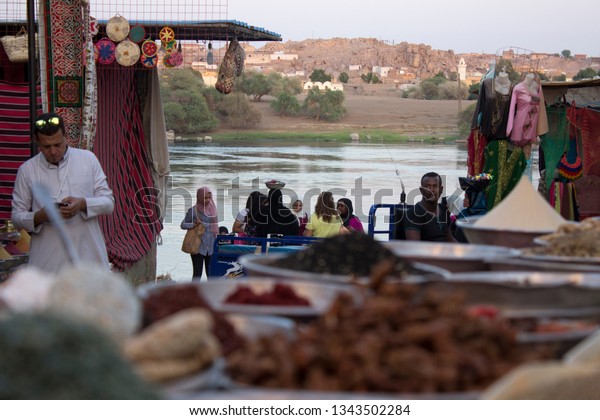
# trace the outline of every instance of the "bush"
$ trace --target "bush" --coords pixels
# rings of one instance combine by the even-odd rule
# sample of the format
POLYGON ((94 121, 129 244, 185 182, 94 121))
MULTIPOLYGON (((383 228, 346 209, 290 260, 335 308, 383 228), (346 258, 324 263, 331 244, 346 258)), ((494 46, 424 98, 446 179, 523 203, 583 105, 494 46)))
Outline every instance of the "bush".
POLYGON ((285 116, 291 116, 296 115, 300 112, 301 108, 300 104, 295 96, 291 94, 286 92, 281 92, 277 97, 277 98, 270 103, 270 107, 276 112, 280 115, 285 116))
POLYGON ((465 138, 470 134, 471 129, 471 125, 475 110, 477 104, 472 104, 463 110, 458 114, 458 118, 457 125, 460 135, 465 138))
POLYGON ((259 123, 261 119, 261 114, 251 106, 249 101, 243 93, 235 92, 224 97, 219 107, 219 113, 227 125, 231 128, 240 129, 253 127, 259 123))

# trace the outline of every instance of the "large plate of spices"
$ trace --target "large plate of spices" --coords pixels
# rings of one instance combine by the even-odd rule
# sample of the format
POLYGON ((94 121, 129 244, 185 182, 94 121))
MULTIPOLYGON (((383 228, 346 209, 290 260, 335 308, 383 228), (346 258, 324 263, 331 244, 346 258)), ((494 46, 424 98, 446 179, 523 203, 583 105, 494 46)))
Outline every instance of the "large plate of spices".
POLYGON ((339 294, 345 293, 350 295, 355 302, 360 302, 362 294, 356 286, 326 283, 320 284, 315 282, 303 281, 284 282, 274 279, 255 278, 249 277, 222 281, 211 281, 198 284, 201 293, 215 311, 231 313, 254 315, 278 315, 298 319, 315 318, 324 313, 339 294))

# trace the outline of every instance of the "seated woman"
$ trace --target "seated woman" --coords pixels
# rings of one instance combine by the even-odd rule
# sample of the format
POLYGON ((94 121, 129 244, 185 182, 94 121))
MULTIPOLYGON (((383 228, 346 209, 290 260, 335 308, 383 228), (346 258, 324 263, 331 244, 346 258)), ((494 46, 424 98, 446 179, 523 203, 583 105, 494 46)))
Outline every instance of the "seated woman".
POLYGON ((335 236, 347 230, 343 227, 343 222, 338 212, 335 207, 333 196, 331 192, 326 191, 321 193, 318 197, 314 212, 311 216, 304 232, 304 236, 313 236, 322 238, 335 236))
POLYGON ((351 232, 359 232, 364 233, 364 228, 359 218, 353 214, 354 211, 352 201, 347 198, 340 198, 337 203, 337 209, 339 214, 343 221, 343 226, 351 232))
MULTIPOLYGON (((266 199, 265 195, 259 191, 254 191, 248 196, 245 208, 238 212, 231 231, 241 237, 248 236, 256 236, 257 228, 257 224, 252 216, 261 206, 266 199)), ((249 243, 241 241, 242 244, 249 243)))
POLYGON ((262 237, 266 237, 269 235, 294 236, 298 236, 299 225, 297 217, 293 214, 291 210, 283 205, 282 193, 280 189, 273 189, 269 191, 266 203, 261 208, 261 213, 264 217, 264 221, 257 226, 257 236, 262 237))

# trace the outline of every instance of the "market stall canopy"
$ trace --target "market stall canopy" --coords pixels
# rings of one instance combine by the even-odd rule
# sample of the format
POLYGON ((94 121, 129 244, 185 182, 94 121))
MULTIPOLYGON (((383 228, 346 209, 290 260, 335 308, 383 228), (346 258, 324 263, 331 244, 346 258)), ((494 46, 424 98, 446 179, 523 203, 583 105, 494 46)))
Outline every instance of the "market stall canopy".
MULTIPOLYGON (((137 21, 131 20, 130 23, 143 26, 146 32, 146 36, 155 39, 159 39, 159 33, 162 28, 167 26, 173 29, 178 40, 203 40, 226 41, 237 37, 239 41, 282 41, 281 35, 261 27, 256 27, 240 21, 234 20, 214 20, 192 21, 175 21, 171 22, 159 21, 137 21)), ((9 22, 7 21, 0 22, 0 36, 9 35, 14 35, 15 31, 26 24, 25 20, 9 22)), ((105 29, 108 21, 104 20, 99 20, 100 27, 105 29)))
POLYGON ((543 82, 541 84, 545 100, 547 105, 562 101, 563 96, 568 103, 575 102, 577 106, 581 107, 590 106, 600 106, 600 78, 568 82, 543 82))

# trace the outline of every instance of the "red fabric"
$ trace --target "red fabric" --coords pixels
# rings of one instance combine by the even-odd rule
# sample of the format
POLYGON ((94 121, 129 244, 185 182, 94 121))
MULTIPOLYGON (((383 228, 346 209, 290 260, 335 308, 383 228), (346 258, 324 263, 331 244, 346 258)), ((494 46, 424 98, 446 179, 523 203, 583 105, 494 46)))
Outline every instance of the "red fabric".
POLYGON ((29 106, 29 89, 28 84, 13 84, 0 82, 0 224, 10 218, 12 206, 12 195, 18 167, 31 156, 31 144, 29 128, 30 115, 29 106))
POLYGON ((577 110, 581 115, 581 140, 583 151, 583 163, 584 175, 593 175, 600 176, 600 112, 587 108, 577 110))
POLYGON ((162 228, 157 190, 155 189, 143 130, 141 113, 135 85, 135 67, 125 67, 115 64, 98 66, 98 123, 94 150, 107 176, 108 183, 114 193, 115 209, 111 215, 101 217, 100 222, 106 242, 109 259, 116 270, 123 271, 145 256, 151 248, 162 228))
POLYGON ((479 174, 483 171, 485 160, 485 148, 487 144, 487 139, 477 128, 471 130, 471 132, 467 140, 468 151, 467 164, 468 176, 474 176, 479 174))

